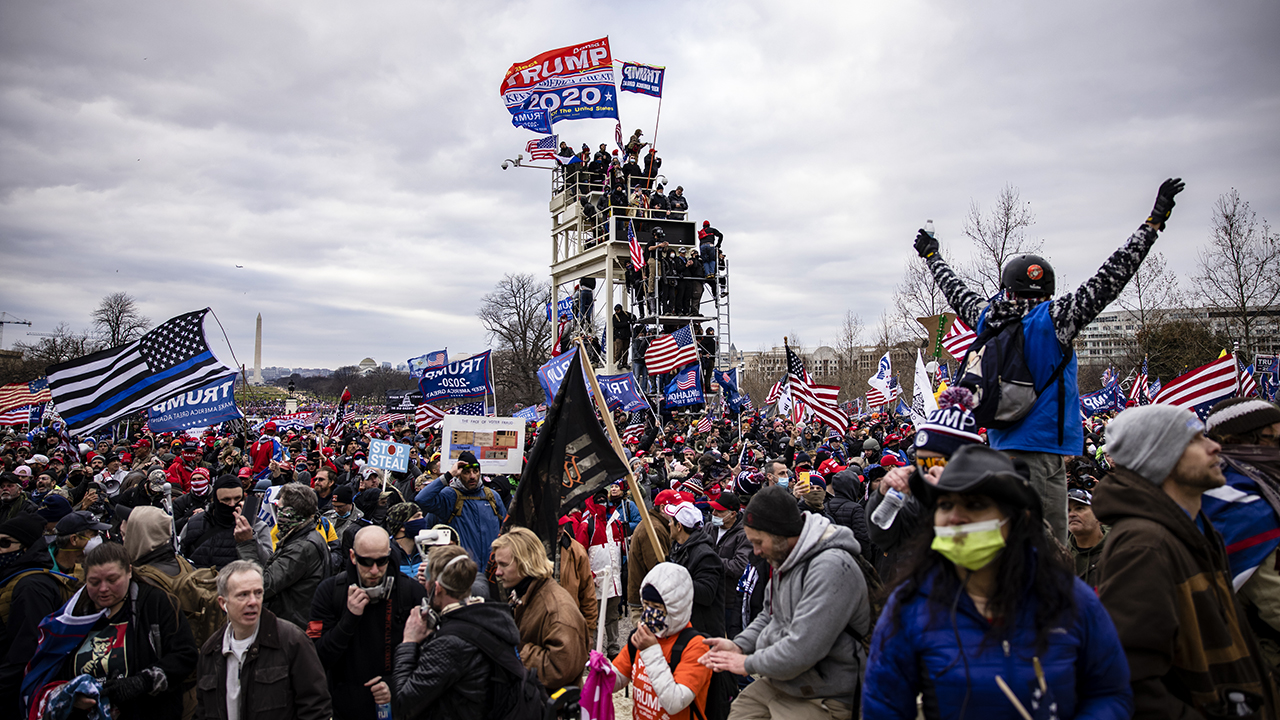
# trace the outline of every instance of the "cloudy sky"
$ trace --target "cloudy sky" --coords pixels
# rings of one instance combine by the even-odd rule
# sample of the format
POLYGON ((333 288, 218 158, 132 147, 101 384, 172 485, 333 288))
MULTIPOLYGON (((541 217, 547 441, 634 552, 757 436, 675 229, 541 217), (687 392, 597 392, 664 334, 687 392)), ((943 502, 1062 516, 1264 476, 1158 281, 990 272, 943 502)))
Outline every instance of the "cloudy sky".
MULTIPOLYGON (((254 316, 264 315, 264 365, 338 367, 368 356, 397 363, 428 350, 477 351, 487 344, 474 312, 503 273, 547 274, 550 255, 547 174, 499 167, 534 135, 511 126, 497 89, 508 66, 547 50, 609 35, 615 57, 669 68, 658 142, 667 178, 686 187, 693 215, 722 229, 733 267, 733 341, 744 350, 779 343, 783 333, 832 342, 847 308, 872 323, 891 302, 918 227, 932 217, 952 257, 967 254, 960 227, 972 201, 987 207, 1006 184, 1016 186, 1037 217, 1033 232, 1068 283, 1081 282, 1146 217, 1161 179, 1180 174, 1188 184, 1159 247, 1184 277, 1192 275, 1216 198, 1234 186, 1260 216, 1280 222, 1280 42, 1280 6, 1274 0, 1038 3, 980 2, 447 2, 217 2, 13 0, 0 6, 0 308, 46 332, 62 321, 83 329, 101 296, 124 290, 156 321, 207 305, 220 317, 240 361, 252 364, 254 316)), ((629 93, 620 99, 623 126, 653 134, 657 101, 629 93)), ((577 121, 555 127, 574 146, 611 140, 612 121, 577 121)), ((27 330, 6 326, 8 348, 27 330)))

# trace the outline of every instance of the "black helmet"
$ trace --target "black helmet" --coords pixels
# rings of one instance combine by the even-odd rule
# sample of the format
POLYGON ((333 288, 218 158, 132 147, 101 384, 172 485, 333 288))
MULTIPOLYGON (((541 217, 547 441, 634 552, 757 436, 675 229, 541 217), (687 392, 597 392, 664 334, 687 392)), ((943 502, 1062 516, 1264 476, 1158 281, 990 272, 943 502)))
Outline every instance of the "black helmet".
POLYGON ((651 230, 651 234, 655 239, 660 241, 665 238, 665 231, 660 227, 656 227, 651 230))
POLYGON ((1001 287, 1020 295, 1043 296, 1053 296, 1055 289, 1055 278, 1053 268, 1043 257, 1033 254, 1024 254, 1008 259, 1001 273, 1001 287))

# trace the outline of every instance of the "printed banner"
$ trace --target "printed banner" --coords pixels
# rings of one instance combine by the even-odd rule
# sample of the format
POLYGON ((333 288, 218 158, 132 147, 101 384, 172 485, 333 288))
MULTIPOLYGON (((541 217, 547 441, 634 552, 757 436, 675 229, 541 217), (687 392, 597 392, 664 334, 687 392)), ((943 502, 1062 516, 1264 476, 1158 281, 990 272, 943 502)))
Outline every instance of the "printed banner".
POLYGON ((694 363, 677 372, 674 378, 665 390, 663 403, 665 407, 678 407, 705 403, 705 399, 701 388, 700 375, 700 367, 699 363, 694 363))
POLYGON ((244 416, 236 406, 233 389, 236 376, 230 375, 197 389, 171 398, 148 409, 148 423, 152 432, 171 432, 197 427, 205 427, 244 416))
POLYGON ((369 467, 398 472, 406 472, 411 446, 377 439, 371 439, 367 461, 369 467))
POLYGON ((513 417, 521 418, 527 422, 537 422, 543 418, 544 413, 539 412, 538 407, 530 405, 514 412, 513 417))
POLYGON ((598 374, 597 379, 609 409, 614 411, 621 410, 628 412, 632 412, 649 408, 649 404, 638 389, 635 377, 629 372, 610 376, 598 374))
POLYGON ((486 351, 472 357, 437 368, 425 369, 419 383, 419 388, 422 394, 421 403, 428 403, 441 398, 462 399, 482 397, 492 391, 490 380, 490 359, 491 351, 486 351))
POLYGON ((665 67, 630 63, 624 63, 621 72, 620 90, 625 91, 639 93, 661 98, 665 67))
MULTIPOLYGON (((537 370, 537 375, 546 395, 548 405, 552 403, 558 390, 564 379, 568 368, 577 352, 577 347, 573 346, 570 350, 551 359, 537 370)), ((588 384, 588 397, 594 396, 588 384)))
POLYGON ((399 390, 388 390, 386 394, 386 413, 414 413, 418 405, 423 404, 422 395, 421 391, 399 390))
POLYGON ((442 468, 452 468, 462 451, 470 451, 480 463, 482 474, 518 474, 522 472, 525 435, 525 420, 521 418, 505 417, 485 417, 446 415, 442 423, 442 457, 447 458, 442 464, 442 468))
POLYGON ((732 368, 727 370, 715 370, 713 374, 716 382, 720 387, 729 410, 734 413, 740 412, 747 397, 738 390, 738 368, 732 368))
POLYGON ((550 125, 562 120, 618 117, 613 68, 608 37, 582 44, 551 50, 526 61, 513 64, 508 70, 500 88, 504 103, 511 114, 513 125, 530 129, 543 134, 551 134, 550 125))
MULTIPOLYGON (((557 301, 556 306, 557 316, 562 319, 572 319, 574 316, 573 311, 574 297, 571 295, 557 301)), ((549 323, 552 319, 551 308, 549 301, 546 306, 547 319, 549 323)))
POLYGON ((310 412, 297 412, 297 413, 275 416, 258 423, 254 427, 254 432, 261 432, 262 427, 268 422, 276 423, 277 431, 282 431, 292 429, 302 429, 306 427, 313 426, 317 420, 316 413, 310 412))
POLYGON ((1098 391, 1081 396, 1081 405, 1086 415, 1093 416, 1125 409, 1126 397, 1124 392, 1118 383, 1114 383, 1098 391))

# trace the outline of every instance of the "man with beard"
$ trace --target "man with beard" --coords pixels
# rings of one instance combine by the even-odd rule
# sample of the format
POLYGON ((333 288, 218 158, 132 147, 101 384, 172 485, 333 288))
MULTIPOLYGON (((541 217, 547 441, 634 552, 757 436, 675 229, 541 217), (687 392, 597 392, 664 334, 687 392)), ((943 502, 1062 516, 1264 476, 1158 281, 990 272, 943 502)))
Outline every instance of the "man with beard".
POLYGON ((772 569, 763 610, 735 639, 709 638, 705 640, 712 650, 698 660, 717 672, 759 676, 734 701, 731 718, 822 717, 844 720, 851 718, 865 659, 858 639, 870 633, 870 608, 865 580, 853 557, 861 551, 850 530, 820 515, 801 514, 792 496, 781 487, 765 487, 748 502, 744 523, 755 554, 767 559, 772 569), (838 632, 833 643, 831 633, 838 632))
POLYGON ((1107 426, 1107 449, 1117 467, 1096 488, 1092 508, 1100 521, 1113 527, 1102 551, 1097 595, 1111 616, 1129 661, 1135 718, 1210 717, 1233 716, 1272 717, 1276 709, 1274 685, 1248 625, 1243 606, 1234 595, 1222 539, 1201 509, 1204 492, 1225 486, 1218 443, 1203 434, 1204 426, 1192 411, 1158 403, 1124 410, 1107 426))
POLYGON ((451 526, 458 534, 460 543, 483 570, 487 563, 491 544, 498 536, 506 510, 501 498, 496 492, 482 484, 480 464, 471 452, 462 451, 453 470, 428 484, 414 499, 426 514, 433 515, 437 521, 451 526))
POLYGON ((1277 569, 1277 550, 1280 546, 1280 406, 1257 398, 1232 398, 1215 405, 1204 422, 1209 436, 1221 444, 1225 487, 1205 491, 1202 503, 1204 511, 1223 538, 1234 586, 1248 613, 1249 624, 1257 636, 1264 659, 1274 672, 1280 671, 1280 573, 1277 569))

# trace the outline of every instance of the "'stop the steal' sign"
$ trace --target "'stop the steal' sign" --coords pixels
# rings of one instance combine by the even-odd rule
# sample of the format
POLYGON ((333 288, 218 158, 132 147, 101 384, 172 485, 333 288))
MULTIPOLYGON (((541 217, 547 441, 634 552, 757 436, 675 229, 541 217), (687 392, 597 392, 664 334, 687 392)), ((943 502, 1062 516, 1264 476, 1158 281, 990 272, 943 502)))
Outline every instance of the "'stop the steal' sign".
POLYGON ((406 472, 410 449, 409 445, 374 439, 370 443, 367 465, 371 467, 398 472, 406 472))

